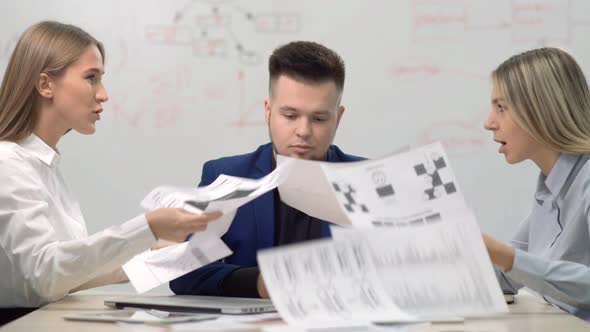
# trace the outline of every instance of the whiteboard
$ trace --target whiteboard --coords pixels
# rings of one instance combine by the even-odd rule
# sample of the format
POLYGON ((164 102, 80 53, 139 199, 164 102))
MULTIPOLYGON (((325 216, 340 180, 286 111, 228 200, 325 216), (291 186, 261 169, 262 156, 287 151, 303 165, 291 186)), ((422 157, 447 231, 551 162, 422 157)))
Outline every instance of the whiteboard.
POLYGON ((347 153, 369 157, 381 156, 405 146, 417 146, 438 140, 443 142, 469 206, 474 210, 482 229, 506 241, 530 208, 538 170, 530 161, 510 167, 497 152, 498 146, 483 128, 483 122, 489 110, 491 85, 489 74, 501 61, 522 50, 547 45, 565 47, 573 53, 587 73, 590 65, 590 45, 585 37, 590 34, 590 2, 582 0, 500 0, 496 1, 474 0, 375 0, 371 1, 317 0, 282 1, 270 0, 129 0, 123 1, 21 0, 0 2, 0 74, 4 69, 17 38, 27 26, 42 20, 51 19, 81 26, 105 44, 107 54, 105 84, 110 96, 95 135, 89 137, 69 132, 60 144, 63 171, 72 189, 78 196, 91 233, 119 223, 141 212, 139 202, 150 189, 160 184, 191 185, 198 183, 202 164, 212 158, 249 152, 268 141, 263 104, 268 85, 267 58, 275 47, 294 40, 312 40, 322 43, 338 52, 346 61, 347 73, 343 103, 347 107, 334 142, 347 153))

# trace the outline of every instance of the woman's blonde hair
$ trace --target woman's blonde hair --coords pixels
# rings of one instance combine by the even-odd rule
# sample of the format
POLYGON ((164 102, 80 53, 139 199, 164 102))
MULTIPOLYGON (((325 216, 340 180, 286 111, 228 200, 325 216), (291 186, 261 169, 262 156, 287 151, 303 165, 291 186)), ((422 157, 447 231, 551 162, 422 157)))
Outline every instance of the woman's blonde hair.
POLYGON ((36 122, 35 106, 38 99, 38 94, 35 86, 40 74, 45 73, 52 77, 58 78, 63 75, 68 67, 79 59, 89 46, 95 45, 101 53, 104 62, 105 52, 102 44, 86 32, 76 26, 50 21, 44 21, 32 26, 25 31, 19 39, 8 63, 0 88, 0 140, 18 141, 24 139, 32 133, 36 122))
POLYGON ((555 151, 569 153, 590 153, 590 94, 587 82, 581 69, 572 56, 565 51, 557 48, 540 48, 516 55, 503 62, 492 74, 492 78, 498 85, 518 125, 529 133, 534 139, 555 151))

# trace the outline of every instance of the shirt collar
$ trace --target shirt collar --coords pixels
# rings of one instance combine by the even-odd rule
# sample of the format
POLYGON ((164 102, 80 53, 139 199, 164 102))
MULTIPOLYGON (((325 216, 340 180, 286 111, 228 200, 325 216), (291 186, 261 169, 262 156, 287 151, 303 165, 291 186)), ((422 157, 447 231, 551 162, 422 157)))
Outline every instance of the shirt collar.
POLYGON ((34 156, 49 166, 51 166, 59 161, 60 157, 59 153, 45 143, 44 141, 34 134, 32 134, 19 143, 20 146, 34 156))
POLYGON ((552 168, 548 176, 545 177, 542 173, 539 176, 537 187, 537 199, 544 200, 550 197, 556 198, 561 191, 569 176, 575 167, 581 155, 562 153, 555 164, 552 168))

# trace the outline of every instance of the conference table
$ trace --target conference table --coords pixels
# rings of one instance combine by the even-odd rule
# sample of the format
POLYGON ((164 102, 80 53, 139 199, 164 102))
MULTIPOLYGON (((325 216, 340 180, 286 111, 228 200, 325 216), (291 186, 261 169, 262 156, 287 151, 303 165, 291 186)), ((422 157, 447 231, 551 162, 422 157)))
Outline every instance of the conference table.
MULTIPOLYGON (((492 317, 470 318, 461 321, 433 323, 429 326, 422 326, 417 331, 455 332, 464 331, 500 331, 504 332, 513 331, 525 332, 530 331, 566 331, 570 332, 583 331, 590 331, 590 324, 547 303, 543 300, 530 293, 521 291, 514 304, 509 305, 509 313, 492 317)), ((68 321, 62 318, 67 314, 108 310, 114 310, 104 306, 105 299, 128 294, 82 292, 70 295, 60 301, 50 304, 14 321, 3 326, 0 331, 28 332, 33 331, 58 331, 62 332, 75 331, 164 331, 174 329, 169 325, 156 326, 139 324, 134 325, 106 322, 88 322, 68 321)), ((278 319, 269 323, 261 324, 252 324, 250 331, 261 331, 270 324, 277 326, 269 326, 279 330, 284 323, 278 319)), ((217 327, 215 331, 231 331, 231 328, 217 327)), ((331 328, 330 332, 335 332, 331 328)))

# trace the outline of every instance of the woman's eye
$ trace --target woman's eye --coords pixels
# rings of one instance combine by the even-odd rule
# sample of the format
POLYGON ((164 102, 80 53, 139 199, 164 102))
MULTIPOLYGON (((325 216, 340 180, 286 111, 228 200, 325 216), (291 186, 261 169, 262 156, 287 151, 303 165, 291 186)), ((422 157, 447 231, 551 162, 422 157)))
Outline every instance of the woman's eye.
POLYGON ((94 82, 96 79, 96 75, 90 75, 86 77, 86 79, 92 82, 94 82))

